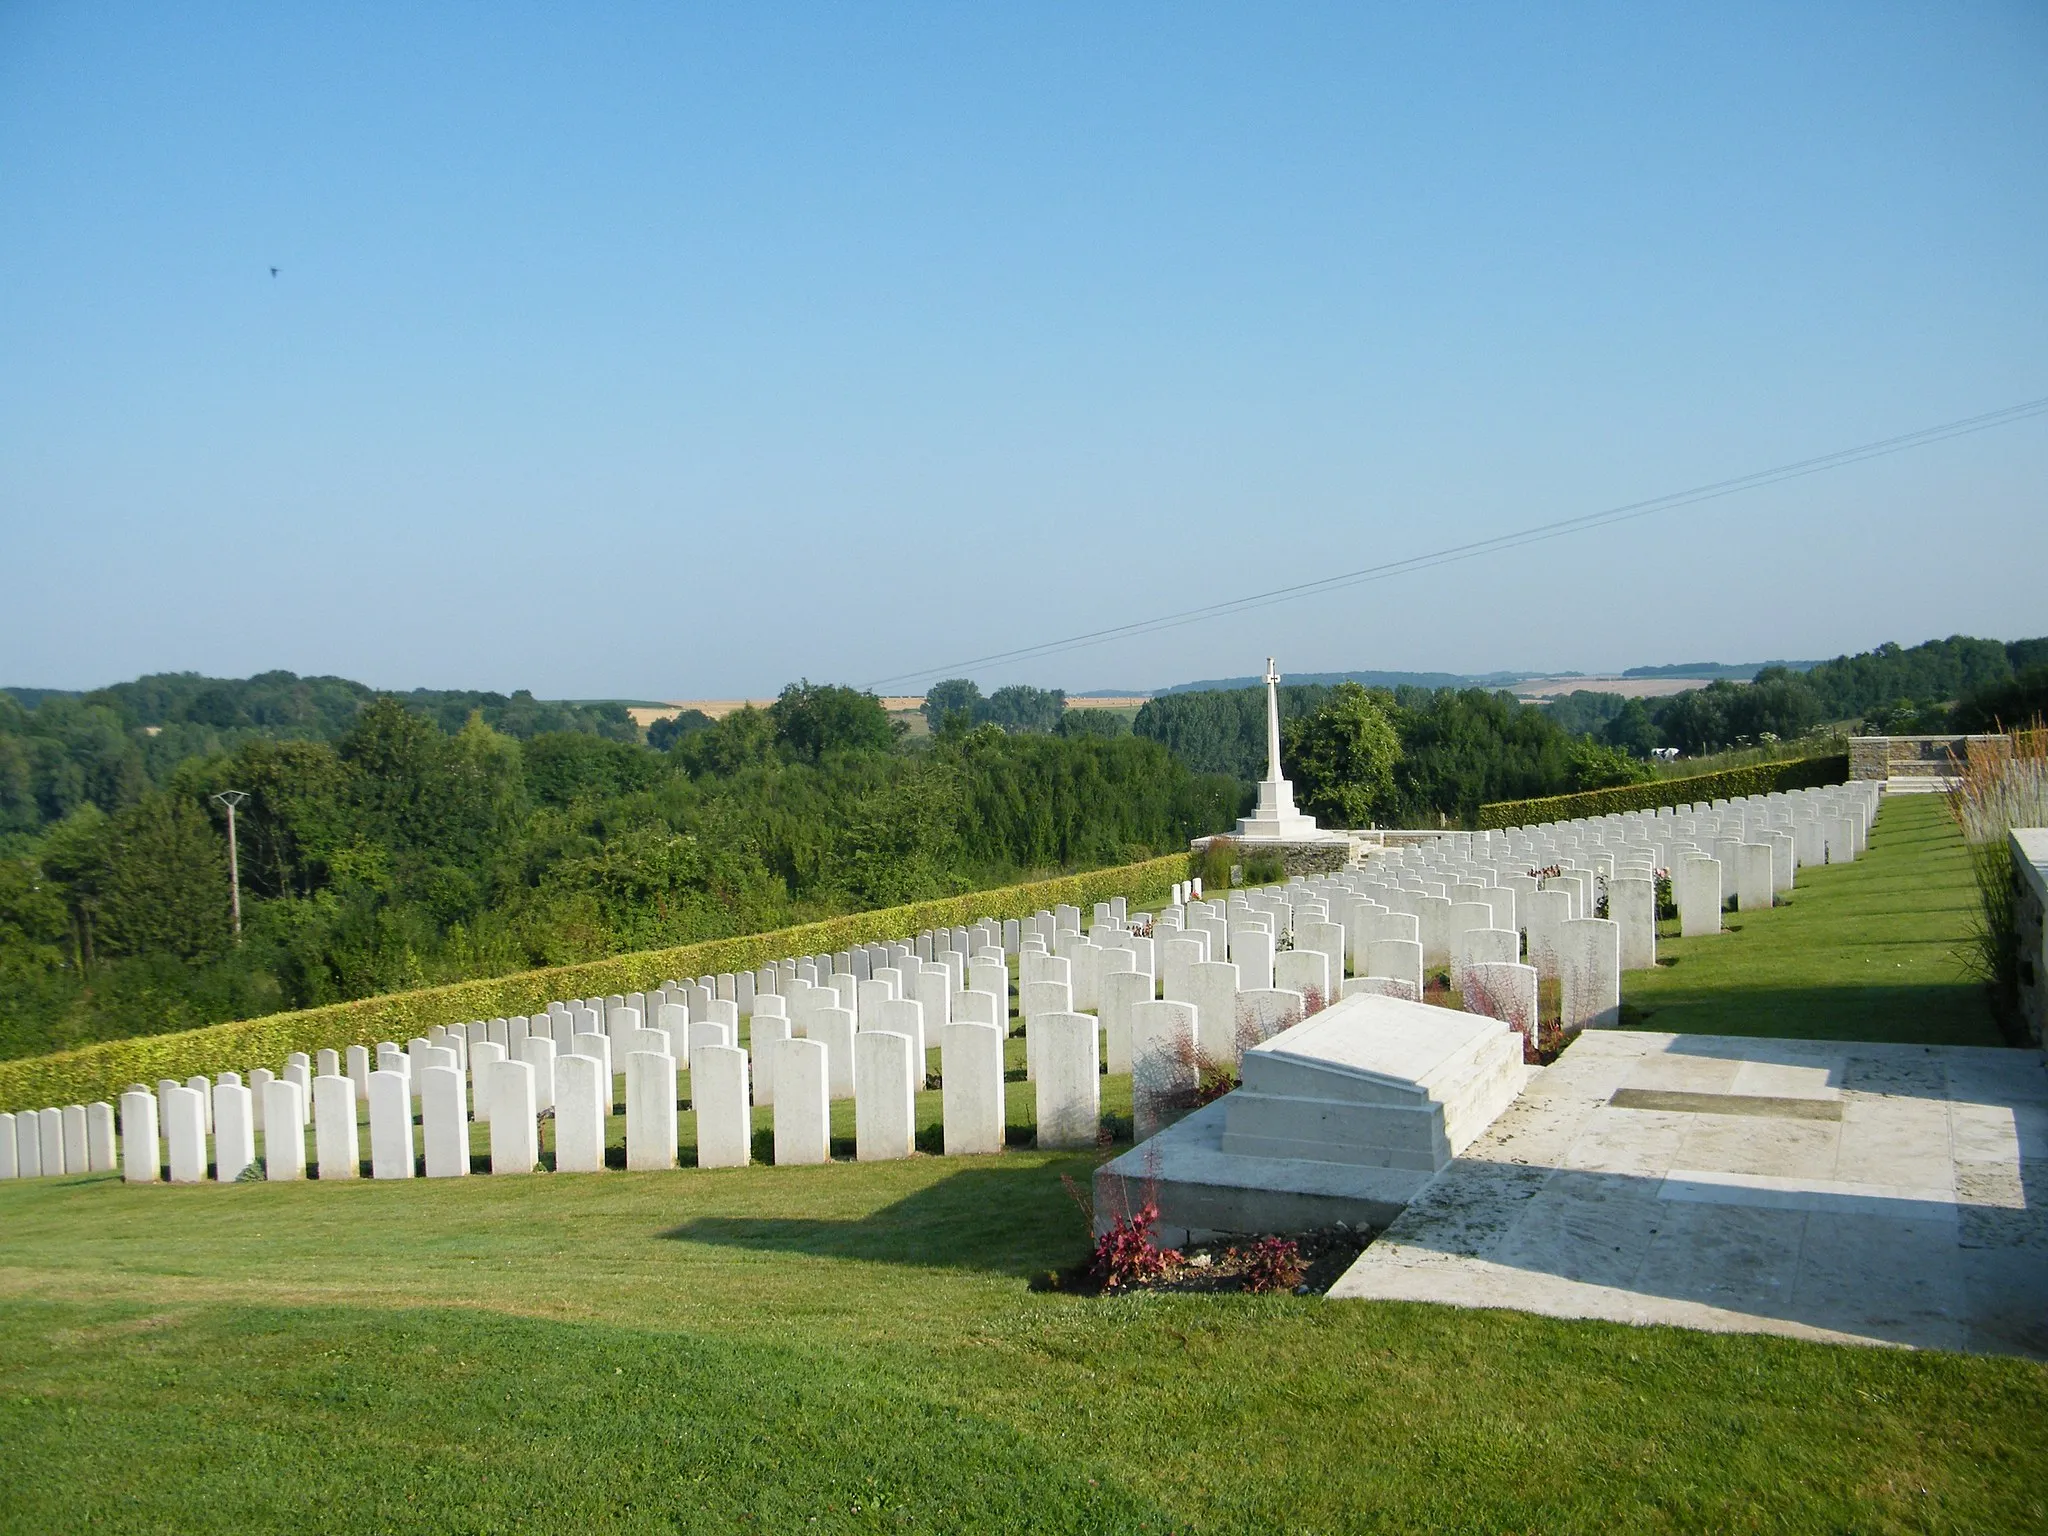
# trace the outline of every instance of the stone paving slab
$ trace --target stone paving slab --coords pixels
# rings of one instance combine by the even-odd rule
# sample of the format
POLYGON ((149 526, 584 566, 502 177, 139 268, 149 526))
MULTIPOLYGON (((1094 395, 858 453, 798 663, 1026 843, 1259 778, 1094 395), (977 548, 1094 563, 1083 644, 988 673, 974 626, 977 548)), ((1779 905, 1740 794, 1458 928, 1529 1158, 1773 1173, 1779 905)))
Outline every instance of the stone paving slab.
POLYGON ((1332 1299, 1398 1299, 1858 1343, 2048 1356, 2048 1072, 2036 1051, 1589 1031, 1391 1224, 1329 1293, 1332 1299))

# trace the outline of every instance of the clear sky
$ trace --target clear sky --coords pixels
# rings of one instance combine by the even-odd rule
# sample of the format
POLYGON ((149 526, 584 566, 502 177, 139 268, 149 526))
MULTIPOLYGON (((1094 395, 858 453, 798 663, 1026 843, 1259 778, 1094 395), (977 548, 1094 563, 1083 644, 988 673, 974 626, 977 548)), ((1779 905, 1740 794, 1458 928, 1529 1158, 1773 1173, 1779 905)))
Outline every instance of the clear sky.
MULTIPOLYGON (((335 672, 376 684, 663 698, 760 694, 800 675, 856 684, 1563 518, 2048 394, 2048 6, 2026 3, 1445 6, 94 4, 7 0, 0 15, 0 685, 89 686, 155 670, 335 672)), ((1824 656, 1890 639, 2048 633, 2048 417, 1902 456, 1413 578, 980 674, 985 686, 1141 687, 1259 669, 1591 670, 1675 660, 1824 656)))

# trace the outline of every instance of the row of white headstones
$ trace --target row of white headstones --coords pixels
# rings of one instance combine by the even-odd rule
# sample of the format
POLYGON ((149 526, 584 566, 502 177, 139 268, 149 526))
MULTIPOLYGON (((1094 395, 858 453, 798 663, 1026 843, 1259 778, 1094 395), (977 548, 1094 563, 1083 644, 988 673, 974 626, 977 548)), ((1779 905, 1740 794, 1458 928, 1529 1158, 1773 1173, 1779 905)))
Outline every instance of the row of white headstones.
MULTIPOLYGON (((771 1107, 775 1163, 828 1162, 831 1102, 853 1099, 857 1159, 902 1158, 914 1150, 917 1095, 938 1050, 943 1144, 948 1156, 1000 1152, 1007 1137, 1003 1042, 1011 1031, 1011 958, 1040 1147, 1092 1147, 1101 1132, 1101 1074, 1131 1073, 1136 1137, 1142 1141, 1187 1105, 1203 1065, 1229 1070, 1243 1050, 1315 1013, 1340 990, 1421 999, 1427 974, 1445 970, 1466 1009, 1501 1019, 1535 1043, 1539 981, 1558 978, 1566 1032, 1618 1022, 1621 971, 1655 964, 1657 877, 1670 870, 1683 934, 1718 932, 1726 895, 1742 910, 1772 903, 1804 865, 1853 859, 1867 840, 1876 786, 1852 785, 1488 833, 1454 833, 1380 851, 1361 868, 1205 901, 1191 882, 1162 913, 1129 915, 1122 900, 1097 904, 1086 933, 1077 907, 776 962, 759 970, 668 982, 651 992, 554 1002, 541 1014, 433 1027, 420 1039, 291 1055, 282 1068, 133 1086, 121 1099, 119 1160, 133 1182, 236 1181, 260 1165, 266 1179, 302 1179, 311 1165, 323 1179, 358 1177, 365 1104, 372 1178, 469 1174, 472 1123, 487 1126, 491 1171, 528 1174, 541 1165, 541 1124, 552 1120, 555 1172, 600 1171, 623 1078, 625 1162, 635 1170, 679 1165, 680 1072, 688 1071, 698 1167, 744 1166, 753 1156, 753 1107, 771 1107)), ((115 1110, 102 1103, 0 1116, 0 1178, 116 1168, 115 1110)))

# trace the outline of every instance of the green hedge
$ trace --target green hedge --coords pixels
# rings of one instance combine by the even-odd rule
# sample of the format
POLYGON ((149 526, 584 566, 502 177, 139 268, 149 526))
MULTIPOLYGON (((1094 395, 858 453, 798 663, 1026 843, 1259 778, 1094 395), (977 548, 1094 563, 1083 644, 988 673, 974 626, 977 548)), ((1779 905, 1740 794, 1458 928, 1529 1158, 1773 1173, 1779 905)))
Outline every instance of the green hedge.
POLYGON ((1119 894, 1141 903, 1167 897, 1173 882, 1189 875, 1189 856, 1178 854, 1133 864, 893 908, 873 910, 779 930, 370 998, 176 1033, 105 1042, 53 1055, 0 1062, 0 1106, 22 1109, 114 1098, 131 1083, 282 1065, 287 1054, 419 1036, 431 1025, 532 1012, 565 997, 641 992, 670 978, 752 969, 790 955, 829 952, 940 926, 966 926, 981 918, 1020 918, 1063 902, 1084 908, 1119 894))
POLYGON ((1487 830, 1597 817, 1619 813, 1838 784, 1849 779, 1849 760, 1846 753, 1743 767, 1695 777, 1662 780, 1573 794, 1481 805, 1477 828, 1487 830))

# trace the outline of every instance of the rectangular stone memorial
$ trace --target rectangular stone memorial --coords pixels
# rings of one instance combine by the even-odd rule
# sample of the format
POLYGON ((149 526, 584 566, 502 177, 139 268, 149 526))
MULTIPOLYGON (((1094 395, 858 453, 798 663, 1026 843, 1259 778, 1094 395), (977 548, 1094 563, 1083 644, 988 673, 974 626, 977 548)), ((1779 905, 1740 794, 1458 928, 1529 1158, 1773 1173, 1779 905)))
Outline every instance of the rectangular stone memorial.
MULTIPOLYGON (((208 1168, 203 1099, 196 1090, 180 1085, 163 1091, 160 1095, 163 1112, 169 1179, 173 1183, 198 1183, 205 1180, 208 1168)), ((60 1148, 58 1164, 53 1168, 47 1145, 44 1150, 44 1173, 63 1172, 60 1148)))
POLYGON ((754 1103, 765 1107, 772 1106, 774 1099, 773 1048, 775 1043, 792 1037, 790 1021, 786 1017, 762 1012, 758 1007, 750 1022, 748 1050, 754 1103))
POLYGON ((554 1122, 555 1170, 559 1173, 603 1171, 611 1080, 605 1063, 595 1056, 574 1053, 557 1058, 555 1065, 556 1104, 554 1122))
POLYGON ((1720 933, 1723 896, 1721 865, 1711 857, 1689 856, 1681 861, 1673 876, 1682 937, 1698 937, 1720 933))
POLYGON ((913 1039, 890 1031, 862 1029, 856 1036, 856 1159, 864 1161, 904 1158, 914 1150, 913 1039))
POLYGON ((1298 949, 1282 952, 1274 958, 1274 985, 1276 989, 1301 994, 1304 1011, 1316 1011, 1333 1000, 1329 954, 1321 949, 1298 949))
POLYGON ((316 1164, 320 1180, 353 1179, 358 1176, 360 1155, 356 1101, 353 1082, 338 1072, 314 1078, 314 1124, 316 1164))
MULTIPOLYGON (((467 1176, 471 1170, 471 1146, 462 1072, 442 1067, 424 1067, 417 1073, 425 1172, 428 1178, 467 1176)), ((474 1045, 471 1052, 485 1048, 481 1045, 474 1045)))
POLYGON ((805 1037, 826 1046, 828 1054, 828 1078, 829 1095, 834 1101, 855 1098, 856 1074, 854 1047, 855 1033, 855 1015, 852 1010, 843 1008, 815 1009, 805 1022, 805 1037))
POLYGON ((1003 1032, 991 1023, 955 1021, 943 1027, 941 1057, 943 1130, 945 1155, 981 1155, 1002 1152, 1005 1140, 1005 1095, 1003 1069, 1003 1032))
POLYGON ((85 1109, 82 1104, 66 1106, 61 1110, 61 1129, 65 1167, 70 1173, 83 1173, 91 1171, 87 1155, 85 1109))
POLYGON ((537 1109, 535 1103, 534 1069, 526 1061, 500 1060, 491 1069, 490 1092, 490 1126, 491 1170, 494 1175, 530 1174, 536 1170, 539 1160, 537 1109))
MULTIPOLYGON (((146 1090, 137 1088, 123 1093, 121 1100, 122 1171, 124 1182, 154 1184, 160 1180, 158 1120, 158 1107, 156 1097, 146 1090)), ((29 1169, 18 1164, 18 1176, 32 1176, 29 1169)))
POLYGON ((1095 1147, 1100 1129, 1100 1058, 1097 1020, 1089 1014, 1049 1013, 1032 1020, 1032 1028, 1040 1043, 1039 1073, 1035 1083, 1036 1143, 1041 1149, 1095 1147))
POLYGON ((1193 1108, 1198 1081, 1197 1018, 1193 1005, 1172 1001, 1149 1001, 1139 1004, 1132 1013, 1132 1085, 1135 1139, 1142 1141, 1193 1108))
POLYGON ((1614 1028, 1619 1026, 1620 984, 1620 927, 1611 920, 1585 918, 1572 920, 1562 926, 1559 939, 1562 1027, 1568 1035, 1586 1028, 1614 1028))
POLYGON ((102 1100, 86 1106, 87 1128, 87 1157, 89 1170, 95 1172, 108 1172, 117 1169, 115 1115, 112 1105, 102 1100))
POLYGON ((665 1053, 634 1051, 626 1056, 626 1141, 628 1170, 672 1169, 678 1162, 677 1064, 675 1058, 665 1053))
POLYGON ((416 1157, 409 1085, 403 1074, 386 1070, 369 1074, 368 1091, 372 1176, 376 1180, 409 1179, 415 1175, 416 1157))
POLYGON ((302 1181, 306 1174, 305 1122, 307 1117, 300 1083, 294 1078, 278 1078, 265 1085, 264 1115, 266 1128, 264 1154, 265 1176, 268 1181, 302 1181))
POLYGON ((698 1046, 692 1067, 692 1102, 696 1119, 697 1165, 701 1168, 745 1167, 751 1162, 752 1122, 748 1088, 749 1065, 747 1052, 736 1047, 705 1044, 698 1046))
MULTIPOLYGON (((776 1165, 825 1163, 830 1161, 829 1058, 826 1041, 803 1038, 780 1042, 775 1048, 774 1160, 776 1165)), ((853 1033, 850 1013, 846 1023, 847 1051, 850 1063, 853 1033)))

